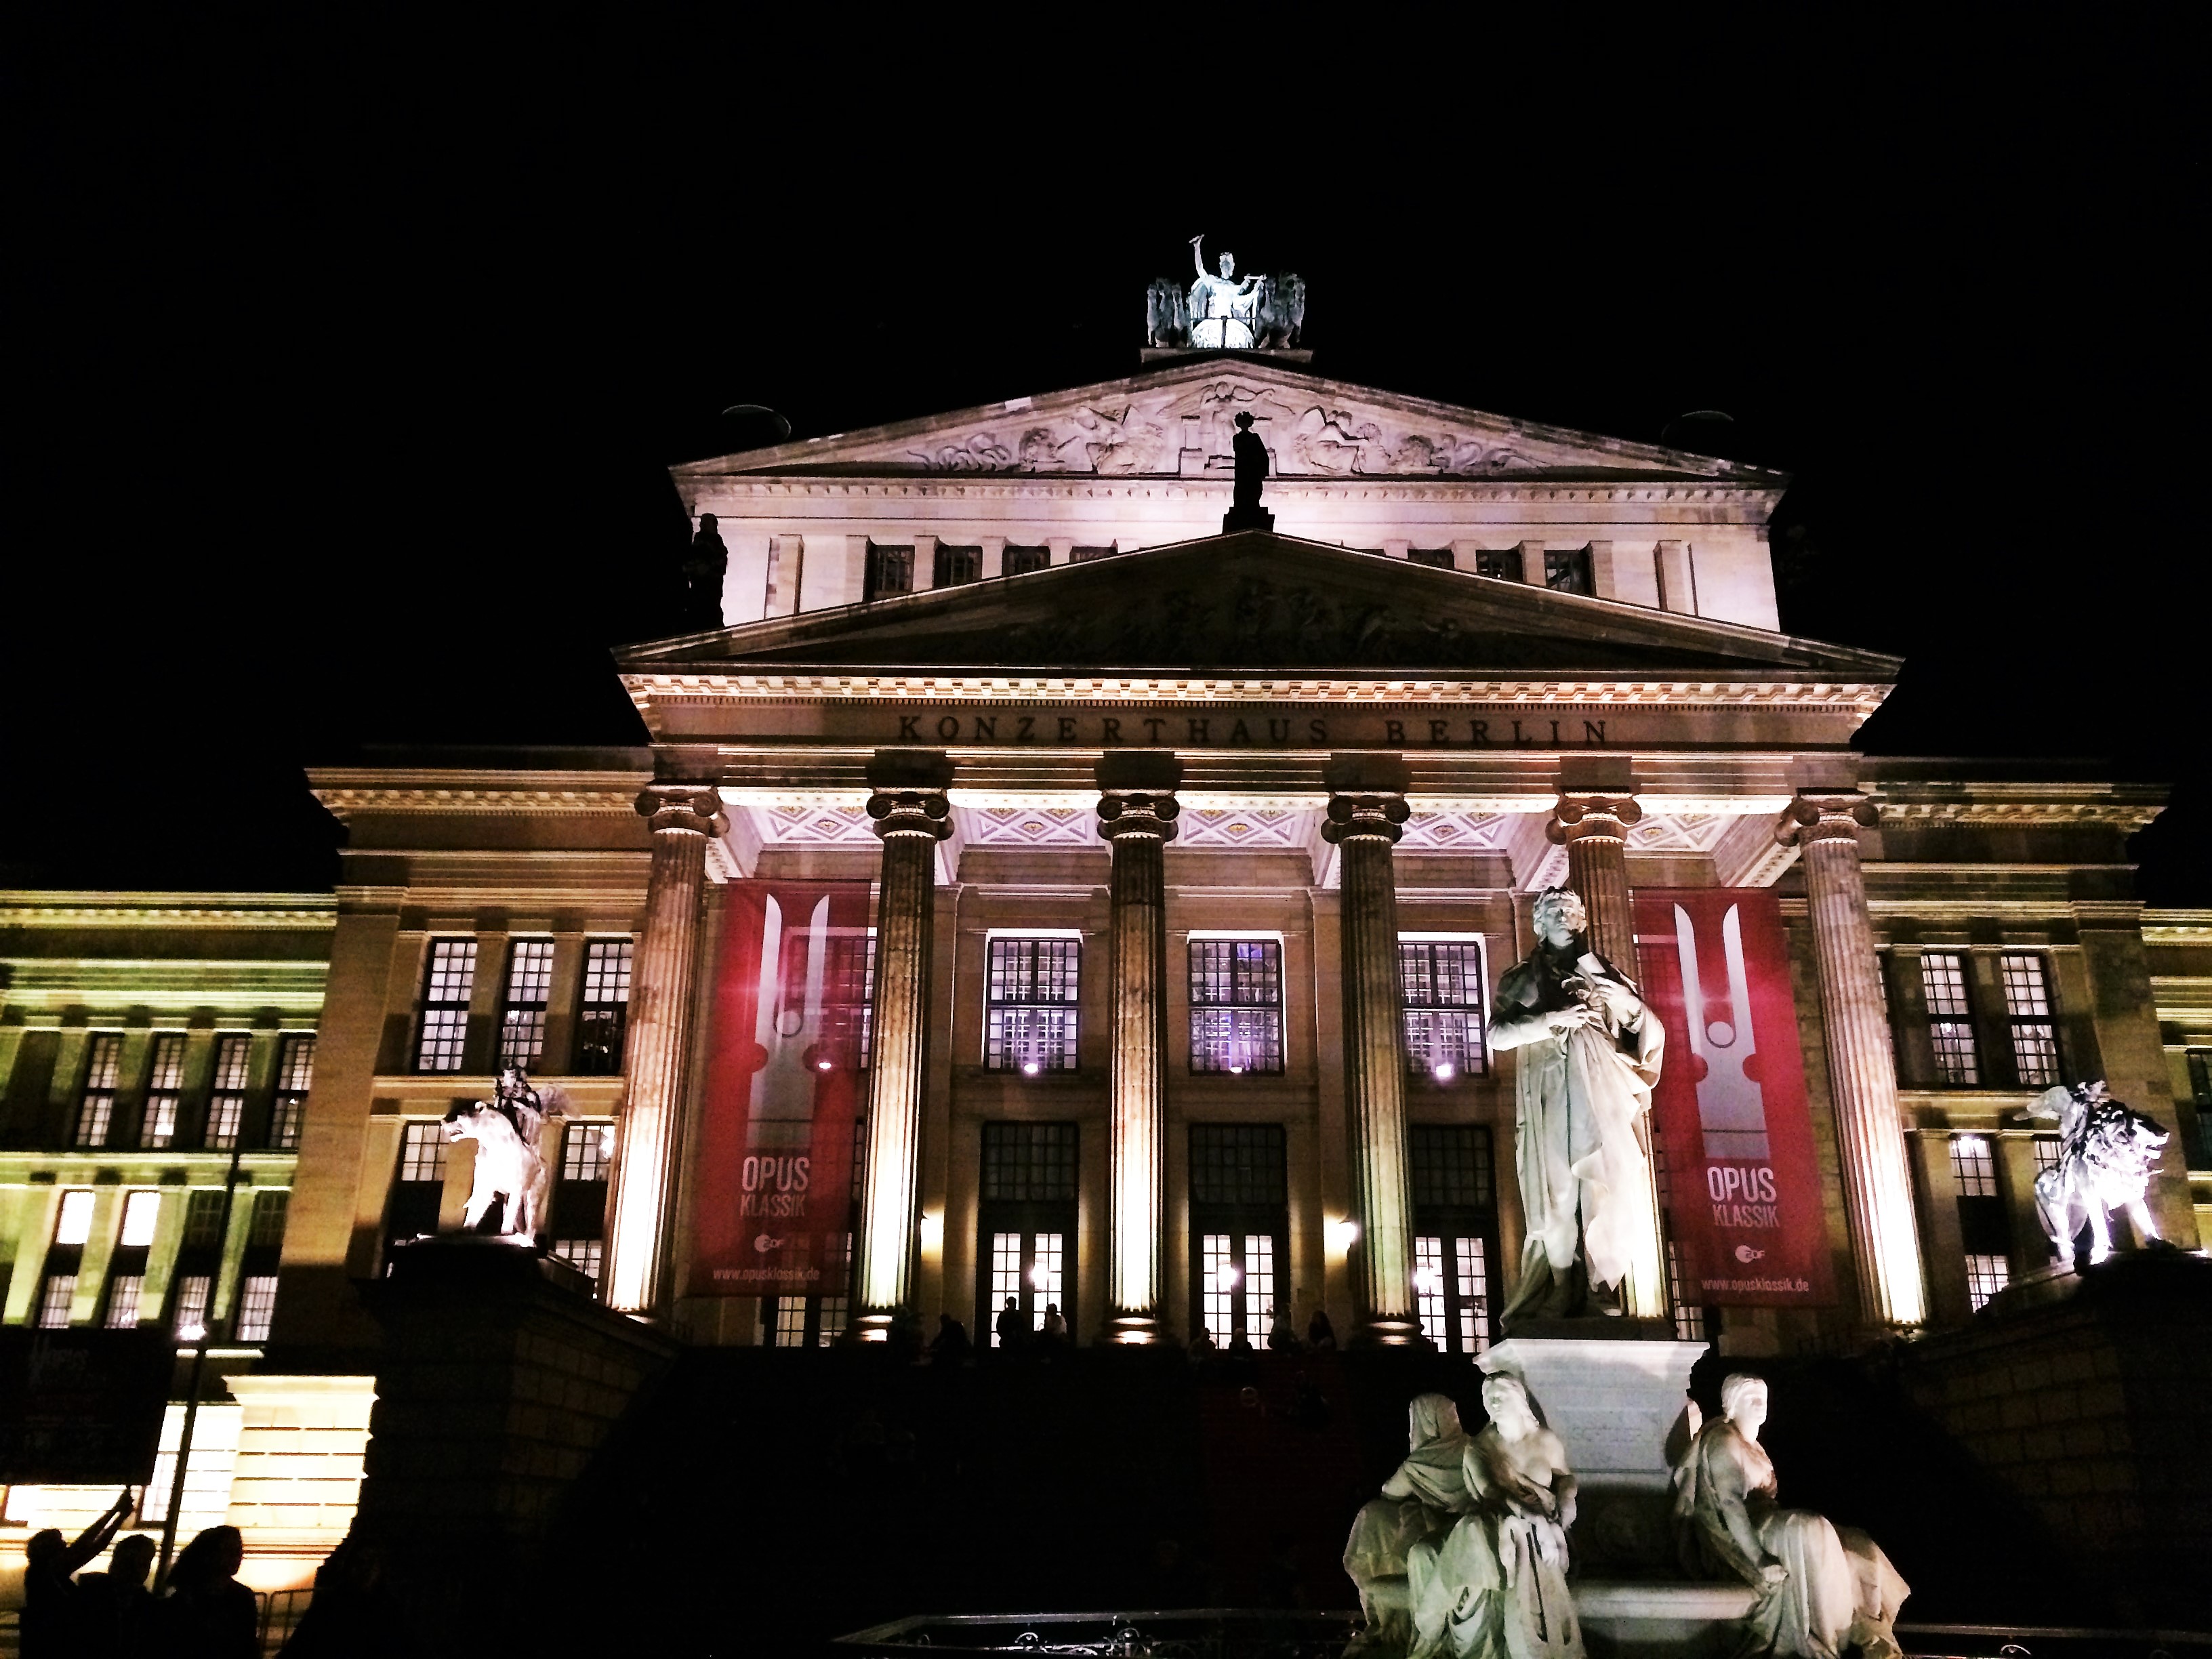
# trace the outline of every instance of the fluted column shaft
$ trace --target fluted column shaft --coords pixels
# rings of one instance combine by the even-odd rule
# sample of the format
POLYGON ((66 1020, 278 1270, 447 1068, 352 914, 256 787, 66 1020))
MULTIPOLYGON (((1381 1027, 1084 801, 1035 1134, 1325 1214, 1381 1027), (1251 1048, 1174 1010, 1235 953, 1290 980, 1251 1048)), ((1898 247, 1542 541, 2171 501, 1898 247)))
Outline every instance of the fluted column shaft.
MULTIPOLYGON (((1626 833, 1644 816, 1639 804, 1627 795, 1562 793, 1547 836, 1568 849, 1568 887, 1583 902, 1590 946, 1632 980, 1641 980, 1636 950, 1632 900, 1626 862, 1626 833)), ((1624 1312, 1632 1317, 1662 1318, 1668 1311, 1664 1278, 1665 1243, 1657 1232, 1662 1213, 1649 1121, 1640 1127, 1650 1188, 1649 1206, 1655 1231, 1648 1251, 1638 1250, 1636 1258, 1661 1265, 1659 1271, 1632 1271, 1621 1286, 1624 1312)))
POLYGON ((1420 1333, 1412 1287, 1412 1225, 1404 1090, 1404 1054, 1393 850, 1410 811, 1401 792, 1366 790, 1332 794, 1322 834, 1340 848, 1343 1045, 1352 1174, 1360 1229, 1357 1279, 1364 1339, 1388 1344, 1408 1343, 1420 1333))
POLYGON ((1911 1326, 1925 1322, 1927 1300, 1886 1000, 1867 905, 1856 828, 1876 821, 1870 802, 1856 792, 1802 793, 1784 813, 1777 835, 1802 847, 1849 1228, 1863 1316, 1870 1325, 1911 1326))
POLYGON ((1164 1214, 1163 1192, 1167 1054, 1164 845, 1173 836, 1179 806, 1170 792, 1107 788, 1099 801, 1100 833, 1111 845, 1109 957, 1109 1334, 1116 1341, 1146 1342, 1156 1340, 1159 1324, 1164 1214))
POLYGON ((646 923, 634 967, 624 1063, 627 1083, 617 1138, 605 1297, 609 1307, 638 1315, 665 1311, 668 1234, 676 1198, 675 1165, 681 1143, 680 1116, 696 969, 697 938, 708 839, 723 834, 728 825, 714 789, 696 785, 654 785, 640 795, 636 809, 651 821, 652 840, 646 923))
POLYGON ((910 1304, 917 1214, 918 1152, 926 1085, 937 843, 950 835, 949 805, 944 788, 877 789, 866 806, 883 845, 876 926, 876 957, 859 1264, 860 1331, 864 1340, 884 1340, 894 1315, 910 1304))

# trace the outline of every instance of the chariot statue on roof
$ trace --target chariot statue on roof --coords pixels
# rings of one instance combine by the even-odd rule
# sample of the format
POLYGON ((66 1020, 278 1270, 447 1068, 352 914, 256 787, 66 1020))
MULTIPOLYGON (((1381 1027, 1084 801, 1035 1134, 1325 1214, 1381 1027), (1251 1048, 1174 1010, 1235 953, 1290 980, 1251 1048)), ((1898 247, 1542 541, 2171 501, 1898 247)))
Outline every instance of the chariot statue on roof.
POLYGON ((1188 313, 1191 346, 1199 349, 1252 349, 1256 345, 1258 317, 1267 278, 1256 274, 1237 280, 1234 254, 1224 252, 1218 258, 1219 276, 1208 273, 1202 257, 1203 234, 1190 240, 1197 279, 1189 293, 1188 313))

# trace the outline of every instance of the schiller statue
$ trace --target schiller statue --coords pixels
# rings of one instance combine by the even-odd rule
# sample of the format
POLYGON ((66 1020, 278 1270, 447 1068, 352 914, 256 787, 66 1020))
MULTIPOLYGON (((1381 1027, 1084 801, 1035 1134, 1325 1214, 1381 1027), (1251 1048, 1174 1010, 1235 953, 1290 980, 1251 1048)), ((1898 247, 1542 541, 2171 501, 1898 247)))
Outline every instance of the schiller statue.
POLYGON ((1633 981, 1589 946, 1583 902, 1571 890, 1553 887, 1539 896, 1534 904, 1535 949, 1501 979, 1491 1029, 1492 1050, 1518 1049, 1516 1164, 1528 1227, 1518 1285, 1503 1318, 1659 1313, 1664 1306, 1646 1115, 1661 1065, 1665 1036, 1660 1019, 1644 1002, 1633 981))

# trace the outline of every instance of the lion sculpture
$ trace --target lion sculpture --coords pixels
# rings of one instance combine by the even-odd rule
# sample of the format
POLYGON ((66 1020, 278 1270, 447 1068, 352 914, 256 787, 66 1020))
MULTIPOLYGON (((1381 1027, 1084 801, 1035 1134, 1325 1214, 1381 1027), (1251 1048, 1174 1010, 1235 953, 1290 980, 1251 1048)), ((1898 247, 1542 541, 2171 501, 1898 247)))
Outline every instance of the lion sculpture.
POLYGON ((2085 1220, 2092 1231, 2090 1262, 2101 1263, 2112 1255, 2111 1212, 2124 1209, 2143 1243, 2160 1238, 2146 1200, 2148 1179, 2169 1137, 2155 1122, 2109 1096, 2106 1083, 2100 1081, 2069 1088, 2061 1086, 2048 1090, 2021 1119, 2058 1122, 2060 1130, 2057 1163, 2038 1176, 2034 1186, 2039 1218, 2051 1239, 2057 1265, 2070 1264, 2075 1237, 2085 1220))

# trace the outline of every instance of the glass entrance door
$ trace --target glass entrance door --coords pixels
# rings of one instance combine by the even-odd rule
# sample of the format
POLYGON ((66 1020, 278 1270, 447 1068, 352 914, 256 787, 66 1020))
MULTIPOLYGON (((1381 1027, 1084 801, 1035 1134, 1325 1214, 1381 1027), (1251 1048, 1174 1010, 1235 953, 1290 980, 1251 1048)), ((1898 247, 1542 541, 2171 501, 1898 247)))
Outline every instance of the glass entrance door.
POLYGON ((992 1348, 1000 1346, 996 1326, 1011 1297, 1021 1318, 1021 1328, 1032 1336, 1042 1331, 1048 1310, 1056 1307, 1073 1329, 1069 1294, 1071 1261, 1066 1232, 1001 1231, 990 1234, 988 1271, 989 1281, 982 1342, 992 1348))
POLYGON ((1276 1235, 1268 1232, 1203 1232, 1200 1237, 1200 1283, 1197 1301, 1200 1325, 1218 1347, 1226 1348, 1241 1334, 1257 1349, 1264 1347, 1279 1304, 1278 1262, 1284 1258, 1276 1235))

